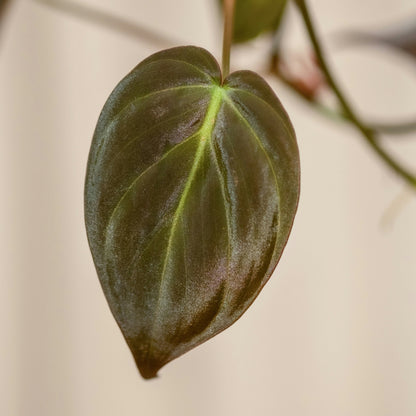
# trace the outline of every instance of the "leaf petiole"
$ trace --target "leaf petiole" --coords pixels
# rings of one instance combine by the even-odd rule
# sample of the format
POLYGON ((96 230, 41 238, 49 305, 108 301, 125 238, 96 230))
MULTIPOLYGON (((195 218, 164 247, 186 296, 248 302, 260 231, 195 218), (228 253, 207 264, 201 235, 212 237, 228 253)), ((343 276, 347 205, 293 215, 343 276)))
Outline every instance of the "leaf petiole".
POLYGON ((233 35, 234 20, 235 4, 235 0, 224 0, 224 24, 223 47, 222 64, 223 80, 229 75, 230 69, 230 61, 231 47, 233 35))

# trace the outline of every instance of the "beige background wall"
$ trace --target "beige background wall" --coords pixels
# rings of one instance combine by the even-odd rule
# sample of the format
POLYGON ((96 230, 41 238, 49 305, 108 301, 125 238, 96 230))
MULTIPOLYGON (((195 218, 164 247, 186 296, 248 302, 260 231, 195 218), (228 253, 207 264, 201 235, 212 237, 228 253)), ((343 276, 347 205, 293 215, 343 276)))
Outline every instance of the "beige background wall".
MULTIPOLYGON (((301 152, 303 177, 301 202, 292 235, 276 273, 245 316, 226 332, 165 367, 157 381, 142 381, 103 297, 88 249, 83 222, 83 181, 91 136, 100 110, 115 84, 136 64, 159 47, 85 23, 29 1, 16 0, 3 31, 0 60, 0 415, 15 416, 94 416, 161 415, 202 416, 257 415, 314 416, 412 416, 416 414, 416 199, 368 150, 352 129, 323 120, 281 86, 273 83, 295 124, 301 152), (400 209, 389 214, 400 199, 400 209)), ((379 51, 346 52, 335 56, 334 65, 353 99, 365 115, 416 116, 416 72, 409 60, 379 51)), ((85 4, 93 5, 144 24, 187 43, 202 45, 220 56, 217 18, 213 0, 83 0, 85 4)), ((310 0, 324 34, 349 25, 375 27, 416 15, 414 0, 310 0)), ((399 154, 415 166, 416 142, 410 137, 390 140, 399 154)), ((253 59, 238 50, 235 60, 252 69, 260 69, 259 51, 263 43, 257 42, 248 49, 257 57, 253 59)), ((301 45, 301 32, 294 16, 291 43, 301 45)))

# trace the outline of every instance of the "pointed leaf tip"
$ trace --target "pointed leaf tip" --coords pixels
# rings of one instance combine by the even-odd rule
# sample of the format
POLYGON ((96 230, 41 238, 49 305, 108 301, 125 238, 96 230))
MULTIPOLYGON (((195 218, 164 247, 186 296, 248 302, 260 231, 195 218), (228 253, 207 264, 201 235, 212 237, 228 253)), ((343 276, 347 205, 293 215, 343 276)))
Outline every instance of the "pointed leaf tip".
POLYGON ((250 71, 240 71, 230 75, 222 84, 218 64, 207 51, 194 47, 179 47, 154 54, 141 63, 119 83, 104 106, 96 128, 89 156, 85 189, 85 215, 88 238, 99 278, 111 310, 132 352, 142 376, 147 379, 155 377, 159 369, 172 360, 222 331, 238 319, 253 301, 273 272, 288 238, 296 210, 299 193, 299 157, 295 134, 287 115, 274 93, 262 78, 250 71))

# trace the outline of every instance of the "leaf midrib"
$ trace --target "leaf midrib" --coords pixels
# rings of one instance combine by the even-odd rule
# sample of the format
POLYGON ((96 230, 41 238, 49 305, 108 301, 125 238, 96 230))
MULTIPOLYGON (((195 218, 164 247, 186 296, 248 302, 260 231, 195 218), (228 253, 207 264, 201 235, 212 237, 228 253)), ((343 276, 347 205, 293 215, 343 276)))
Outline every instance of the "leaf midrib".
POLYGON ((123 193, 119 199, 117 203, 111 212, 106 227, 108 231, 114 218, 118 210, 122 204, 125 199, 140 180, 143 177, 152 169, 154 168, 171 154, 190 140, 194 138, 200 134, 205 121, 204 122, 200 129, 170 149, 159 159, 150 165, 134 179, 131 183, 123 193))
POLYGON ((211 142, 211 138, 224 95, 224 88, 215 85, 212 89, 211 99, 209 103, 204 121, 198 132, 200 142, 197 148, 192 166, 184 187, 180 200, 173 216, 172 223, 170 230, 169 237, 160 280, 157 305, 152 327, 149 338, 150 340, 148 351, 150 354, 153 340, 153 334, 158 317, 161 311, 162 301, 161 303, 163 290, 166 283, 166 271, 172 248, 172 244, 179 219, 182 215, 185 203, 198 169, 207 144, 211 142))

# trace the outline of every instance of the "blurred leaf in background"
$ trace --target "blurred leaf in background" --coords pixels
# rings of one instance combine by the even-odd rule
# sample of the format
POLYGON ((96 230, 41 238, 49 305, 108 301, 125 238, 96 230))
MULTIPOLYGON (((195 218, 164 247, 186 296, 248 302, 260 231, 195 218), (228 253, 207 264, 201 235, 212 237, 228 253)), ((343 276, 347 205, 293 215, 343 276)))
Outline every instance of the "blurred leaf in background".
MULTIPOLYGON (((265 32, 273 32, 278 28, 285 10, 287 2, 287 0, 237 0, 236 4, 234 26, 234 32, 233 39, 234 43, 242 43, 250 40, 265 32)), ((224 2, 221 0, 221 4, 224 2)))
POLYGON ((3 20, 6 10, 8 7, 10 3, 10 0, 0 0, 0 31, 3 24, 3 20))
POLYGON ((396 25, 388 30, 371 32, 356 30, 349 30, 339 33, 336 38, 340 46, 356 46, 379 45, 395 49, 411 56, 416 59, 416 16, 410 20, 396 25))

